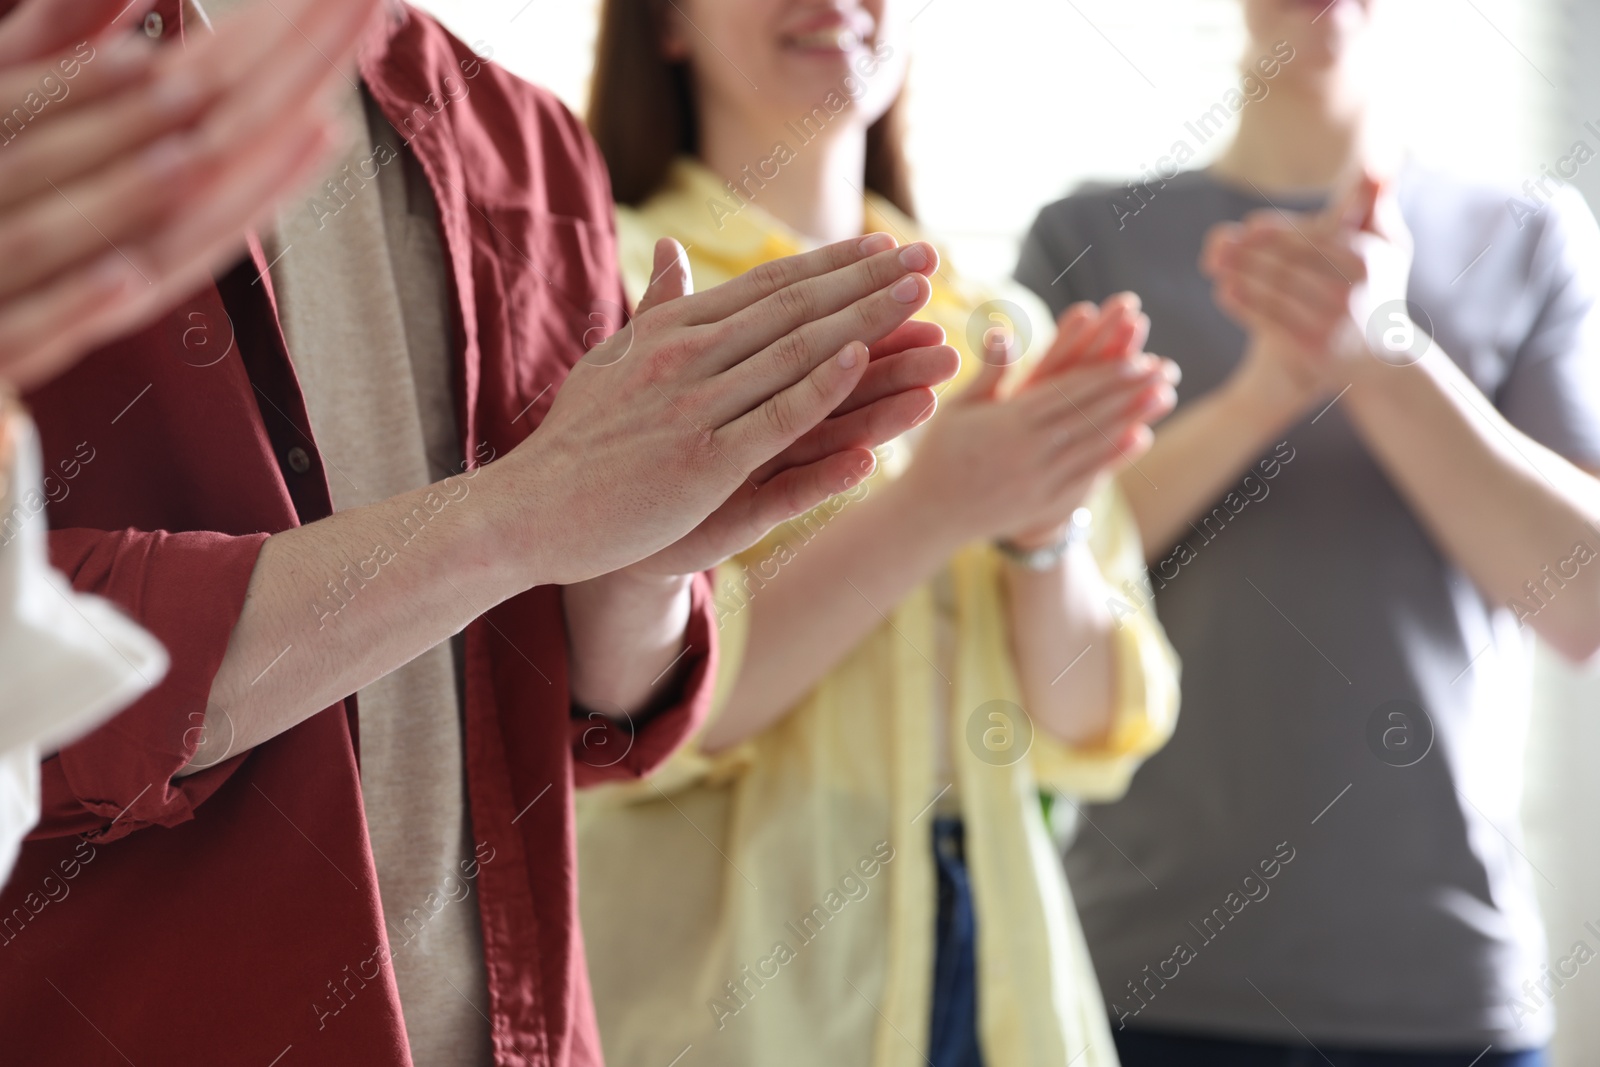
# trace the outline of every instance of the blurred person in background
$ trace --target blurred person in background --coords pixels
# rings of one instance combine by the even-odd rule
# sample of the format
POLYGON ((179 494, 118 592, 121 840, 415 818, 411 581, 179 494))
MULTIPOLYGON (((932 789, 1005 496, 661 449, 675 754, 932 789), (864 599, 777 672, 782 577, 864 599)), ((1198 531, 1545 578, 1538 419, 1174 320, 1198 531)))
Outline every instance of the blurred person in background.
MULTIPOLYGON (((372 0, 215 3, 216 35, 194 3, 161 0, 139 25, 185 73, 163 87, 166 112, 122 116, 166 133, 120 198, 85 196, 32 250, 54 258, 112 240, 138 263, 140 229, 102 231, 124 215, 169 208, 157 245, 209 227, 242 202, 251 210, 331 146, 337 158, 323 183, 284 207, 217 276, 192 277, 176 307, 30 393, 44 454, 54 461, 87 444, 77 477, 49 502, 51 556, 78 588, 105 595, 166 644, 171 670, 147 696, 39 764, 44 812, 0 904, 0 1025, 6 1056, 31 1064, 275 1062, 434 1065, 599 1062, 573 903, 572 785, 649 769, 700 719, 715 653, 704 569, 871 470, 873 446, 911 425, 902 392, 922 406, 946 359, 899 328, 931 291, 888 234, 859 236, 694 295, 682 253, 667 242, 637 316, 626 318, 604 171, 582 128, 550 95, 506 74, 411 7, 372 0), (235 164, 250 178, 220 203, 195 195, 189 180, 235 164)), ((30 128, 2 153, 51 141, 30 128)))
MULTIPOLYGON (((924 430, 895 442, 883 473, 785 527, 720 571, 718 694, 710 723, 654 778, 585 794, 580 812, 581 906, 604 1048, 617 1063, 668 1063, 692 1045, 687 1062, 748 1065, 836 1062, 953 1067, 1115 1063, 1103 1009, 1041 811, 1041 789, 1109 800, 1173 728, 1176 665, 1152 613, 1116 622, 1107 595, 1144 571, 1135 527, 1109 474, 1142 452, 1171 399, 1168 365, 1141 350, 1146 324, 1130 297, 1074 308, 1055 324, 1024 292, 973 285, 943 263, 921 319, 930 339, 948 335, 965 368, 924 430)), ((916 238, 896 104, 907 76, 907 7, 894 2, 694 0, 670 6, 618 0, 606 3, 589 120, 613 177, 625 278, 637 294, 651 279, 653 245, 665 235, 685 245, 697 279, 719 281, 783 255, 877 229, 916 238)))
MULTIPOLYGON (((1518 825, 1532 633, 1580 662, 1600 648, 1600 488, 1591 475, 1600 467, 1600 232, 1575 190, 1559 189, 1538 209, 1505 190, 1406 164, 1384 181, 1366 65, 1383 4, 1365 0, 1246 0, 1247 77, 1270 79, 1267 95, 1252 93, 1232 142, 1211 167, 1082 191, 1041 211, 1023 249, 1016 276, 1056 308, 1128 288, 1144 294, 1154 343, 1183 366, 1178 410, 1124 484, 1148 548, 1156 607, 1184 661, 1184 717, 1171 744, 1141 769, 1123 801, 1092 810, 1066 861, 1125 1065, 1539 1065, 1553 1028, 1545 944, 1518 825)), ((1147 611, 1143 597, 1127 596, 1118 610, 1147 611)))
MULTIPOLYGON (((39 386, 99 342, 140 326, 198 283, 209 267, 238 251, 245 227, 275 199, 304 179, 320 157, 312 153, 264 185, 242 138, 249 127, 218 125, 218 116, 263 88, 240 71, 202 108, 171 96, 171 88, 229 45, 158 55, 143 35, 128 32, 146 16, 147 3, 29 0, 0 16, 0 100, 12 103, 0 135, 0 370, 0 679, 0 885, 7 879, 22 839, 40 816, 40 759, 159 682, 168 662, 161 645, 102 598, 76 592, 48 565, 44 509, 67 496, 97 453, 87 440, 42 468, 39 439, 15 391, 39 386), (90 237, 62 223, 78 209, 93 215, 100 231, 90 237), (173 226, 174 211, 184 203, 207 209, 200 225, 173 226), (178 153, 181 131, 209 150, 202 168, 200 152, 178 153)), ((328 138, 332 117, 313 96, 306 96, 282 109, 275 121, 328 138)), ((37 892, 23 898, 30 914, 46 900, 37 892)))

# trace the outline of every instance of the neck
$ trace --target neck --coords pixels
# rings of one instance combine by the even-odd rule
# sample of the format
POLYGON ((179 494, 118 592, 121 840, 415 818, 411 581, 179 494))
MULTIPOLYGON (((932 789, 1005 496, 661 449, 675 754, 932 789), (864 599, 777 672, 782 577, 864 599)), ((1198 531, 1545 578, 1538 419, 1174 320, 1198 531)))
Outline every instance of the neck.
POLYGON ((1357 164, 1363 150, 1365 103, 1350 77, 1331 71, 1314 77, 1294 80, 1280 79, 1265 98, 1245 106, 1235 138, 1211 168, 1219 177, 1250 183, 1271 194, 1331 190, 1357 164))
POLYGON ((865 131, 843 119, 807 140, 791 126, 769 131, 703 114, 701 125, 701 162, 722 179, 733 182, 740 196, 815 243, 824 244, 861 235, 864 224, 863 184, 865 169, 865 131), (781 142, 788 149, 774 153, 774 148, 781 142))

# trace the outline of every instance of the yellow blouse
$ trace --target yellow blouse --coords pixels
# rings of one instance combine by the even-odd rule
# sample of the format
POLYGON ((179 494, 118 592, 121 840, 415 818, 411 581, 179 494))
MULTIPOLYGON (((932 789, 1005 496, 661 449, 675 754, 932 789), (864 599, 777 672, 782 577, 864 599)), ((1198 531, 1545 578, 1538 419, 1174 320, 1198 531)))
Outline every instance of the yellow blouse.
MULTIPOLYGON (((1178 702, 1176 657, 1149 611, 1123 617, 1115 634, 1119 706, 1107 742, 1091 750, 1070 748, 1025 727, 990 714, 1022 701, 1009 647, 1000 558, 987 544, 974 544, 950 561, 947 575, 918 589, 778 723, 739 746, 709 757, 691 744, 650 780, 587 791, 578 803, 582 923, 604 1048, 610 1063, 749 1066, 842 1063, 902 1067, 923 1065, 930 1020, 937 887, 931 840, 935 798, 955 799, 964 820, 977 918, 981 1045, 989 1067, 1111 1067, 1117 1063, 1106 1014, 1039 797, 1041 790, 1100 800, 1121 794, 1138 764, 1171 736, 1178 702), (935 746, 933 708, 947 707, 948 742, 935 746), (941 746, 955 782, 937 780, 941 746)), ((769 259, 802 251, 804 241, 754 204, 732 213, 723 184, 697 163, 679 161, 664 189, 640 210, 619 209, 622 262, 634 300, 648 282, 654 240, 671 235, 687 246, 697 288, 708 288, 769 259)), ((719 705, 739 671, 750 617, 762 609, 761 586, 851 499, 842 496, 748 552, 719 572, 719 705)), ((1054 329, 1049 315, 1028 293, 987 291, 960 281, 945 262, 923 316, 942 325, 966 364, 957 388, 973 374, 968 322, 986 301, 1001 297, 1027 310, 1040 354, 1054 329)), ((1126 504, 1111 488, 1093 502, 1092 549, 1112 587, 1143 579, 1142 550, 1126 504)), ((915 240, 915 224, 879 198, 867 197, 867 229, 915 240)), ((903 468, 908 446, 901 440, 887 463, 851 497, 903 468)))

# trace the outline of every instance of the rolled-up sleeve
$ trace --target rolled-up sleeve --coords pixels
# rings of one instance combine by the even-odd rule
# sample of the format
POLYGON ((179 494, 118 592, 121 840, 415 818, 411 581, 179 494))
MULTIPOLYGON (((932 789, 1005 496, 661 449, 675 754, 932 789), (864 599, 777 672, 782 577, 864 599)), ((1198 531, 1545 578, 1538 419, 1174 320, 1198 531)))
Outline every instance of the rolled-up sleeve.
MULTIPOLYGON (((1035 776, 1042 786, 1094 801, 1114 800, 1125 793, 1139 765, 1169 740, 1175 728, 1179 703, 1179 661, 1155 615, 1152 601, 1140 610, 1116 610, 1112 636, 1115 671, 1115 707, 1109 731, 1096 744, 1071 746, 1056 740, 1046 731, 1037 731, 1031 756, 1035 776)), ((1127 503, 1113 484, 1092 503, 1097 525, 1090 544, 1108 585, 1119 591, 1127 581, 1143 584, 1145 577, 1142 546, 1127 503)))
POLYGON ((171 665, 162 683, 102 726, 45 760, 41 768, 42 814, 34 838, 83 834, 94 840, 113 841, 147 825, 173 826, 192 818, 195 807, 211 795, 239 763, 239 756, 176 781, 173 776, 188 764, 203 743, 210 690, 243 607, 252 572, 267 534, 237 536, 207 532, 180 533, 67 529, 50 533, 51 560, 78 589, 110 600, 157 638, 168 650, 171 665))
POLYGON ((702 728, 712 702, 718 668, 719 650, 710 574, 698 574, 691 584, 691 609, 684 642, 685 651, 672 669, 677 674, 676 690, 638 723, 621 722, 599 715, 577 715, 572 721, 572 745, 577 786, 586 787, 614 781, 643 779, 663 766, 702 728))

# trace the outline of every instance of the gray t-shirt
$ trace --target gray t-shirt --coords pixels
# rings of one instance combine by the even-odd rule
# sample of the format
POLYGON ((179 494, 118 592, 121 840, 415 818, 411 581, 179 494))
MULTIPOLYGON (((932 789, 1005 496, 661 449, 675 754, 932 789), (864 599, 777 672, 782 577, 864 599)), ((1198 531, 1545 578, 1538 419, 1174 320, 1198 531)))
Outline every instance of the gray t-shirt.
MULTIPOLYGON (((1290 429, 1195 528, 1186 548, 1151 569, 1156 608, 1183 662, 1183 707, 1174 739, 1142 767, 1124 801, 1088 809, 1066 864, 1113 1023, 1300 1043, 1476 1051, 1537 1046, 1549 1040, 1554 1010, 1523 983, 1545 981, 1544 941, 1517 818, 1527 717, 1529 637, 1507 605, 1491 604, 1438 549, 1335 405, 1290 429)), ((1565 189, 1519 226, 1502 191, 1412 168, 1400 181, 1401 207, 1417 243, 1409 296, 1433 318, 1435 340, 1522 432, 1582 465, 1600 465, 1600 231, 1579 196, 1565 189)), ((1218 387, 1243 355, 1244 333, 1216 309, 1196 263, 1208 228, 1268 205, 1201 172, 1187 172, 1132 199, 1125 188, 1090 188, 1044 208, 1027 239, 1016 274, 1058 313, 1071 302, 1137 290, 1153 322, 1149 347, 1183 366, 1180 406, 1218 387)), ((1600 551, 1600 535, 1575 529, 1572 535, 1600 551)))

